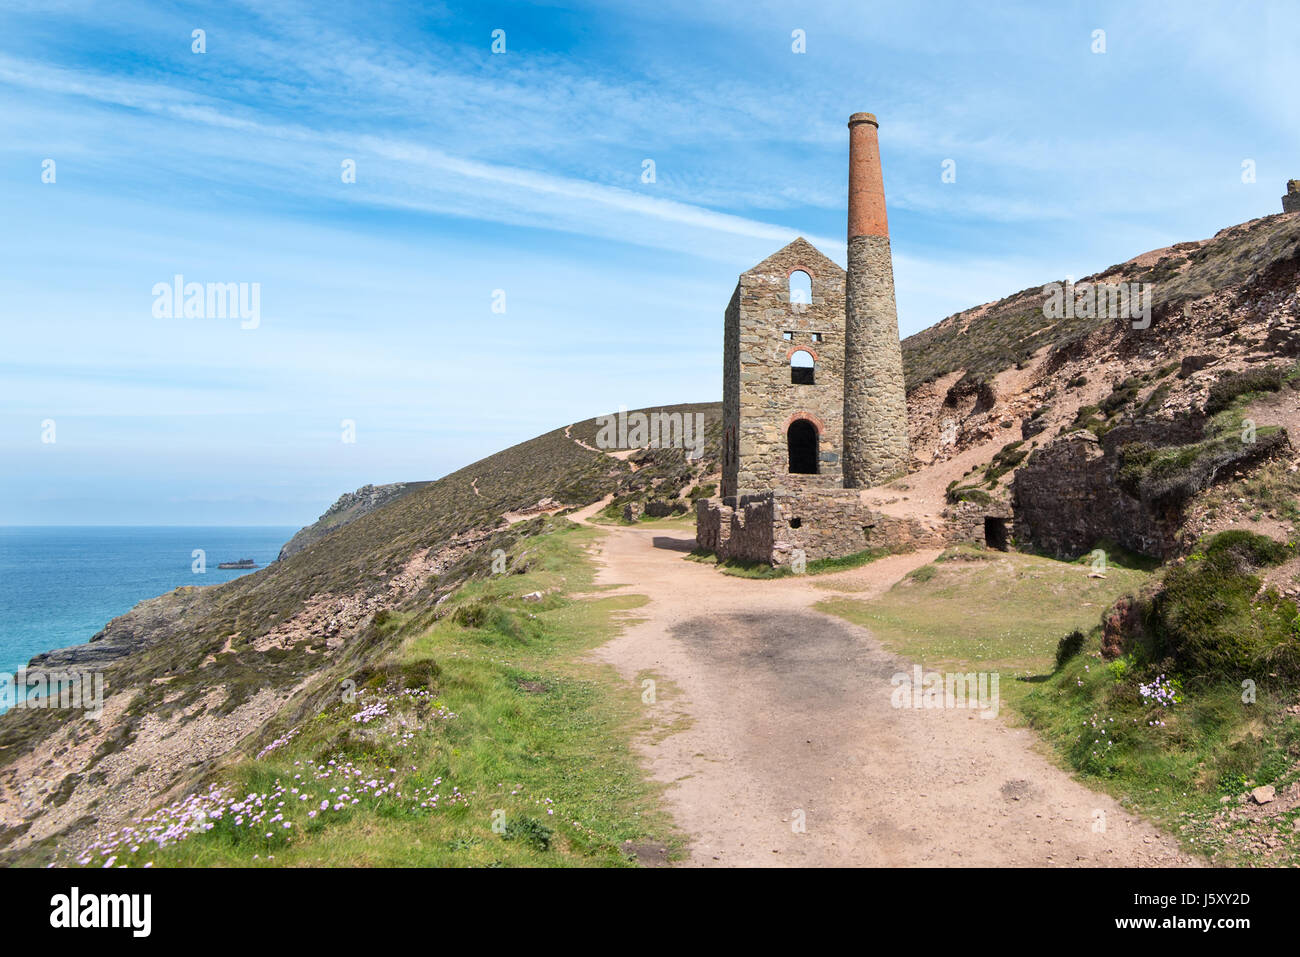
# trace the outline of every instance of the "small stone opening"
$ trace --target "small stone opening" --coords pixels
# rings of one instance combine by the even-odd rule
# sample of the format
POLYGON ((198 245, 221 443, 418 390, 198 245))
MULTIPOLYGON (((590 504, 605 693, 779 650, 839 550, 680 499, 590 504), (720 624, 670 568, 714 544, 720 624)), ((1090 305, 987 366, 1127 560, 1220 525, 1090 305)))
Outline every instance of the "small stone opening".
POLYGON ((815 361, 810 352, 799 350, 793 353, 790 360, 791 366, 791 384, 815 384, 815 361))
POLYGON ((988 547, 1004 551, 1008 550, 1008 532, 1005 518, 986 516, 984 520, 984 531, 985 543, 988 547))
POLYGON ((818 445, 819 439, 816 425, 805 419, 798 419, 790 424, 787 433, 787 438, 789 461, 789 472, 793 474, 817 474, 819 470, 818 465, 818 445))
POLYGON ((800 517, 794 517, 790 519, 789 524, 791 528, 796 529, 801 527, 802 522, 800 517))

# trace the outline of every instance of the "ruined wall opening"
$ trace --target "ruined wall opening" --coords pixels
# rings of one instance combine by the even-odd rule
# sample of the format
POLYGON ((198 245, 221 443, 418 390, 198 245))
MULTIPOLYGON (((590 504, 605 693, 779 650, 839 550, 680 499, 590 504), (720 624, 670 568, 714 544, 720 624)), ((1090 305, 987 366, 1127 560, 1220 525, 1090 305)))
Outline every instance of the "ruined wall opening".
POLYGON ((797 307, 812 304, 812 294, 811 277, 808 273, 801 270, 796 270, 789 275, 789 302, 797 307))
POLYGON ((791 423, 787 431, 787 440, 789 460, 789 473, 794 474, 818 474, 818 450, 819 438, 816 426, 805 419, 798 419, 791 423))
POLYGON ((984 519, 984 529, 985 543, 988 547, 1004 551, 1008 550, 1009 539, 1006 519, 986 515, 984 519))
POLYGON ((800 350, 793 353, 790 360, 791 368, 791 384, 815 384, 815 360, 809 352, 800 350))

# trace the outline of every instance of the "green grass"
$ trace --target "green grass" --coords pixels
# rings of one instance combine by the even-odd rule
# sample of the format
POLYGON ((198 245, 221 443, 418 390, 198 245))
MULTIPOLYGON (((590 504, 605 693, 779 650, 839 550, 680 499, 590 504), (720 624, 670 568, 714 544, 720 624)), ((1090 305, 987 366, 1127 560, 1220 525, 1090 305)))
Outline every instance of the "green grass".
MULTIPOLYGON (((1179 688, 1178 697, 1167 708, 1142 695, 1139 687, 1159 676, 1181 687, 1181 680, 1158 669, 1143 669, 1126 657, 1107 663, 1100 658, 1096 630, 1085 641, 1081 652, 1068 660, 1052 678, 1018 703, 1018 709, 1053 747, 1066 766, 1078 772, 1083 779, 1175 832, 1188 848, 1214 855, 1217 863, 1259 863, 1257 856, 1245 850, 1232 833, 1245 824, 1221 828, 1215 818, 1224 806, 1222 798, 1232 799, 1256 785, 1273 784, 1279 789, 1297 778, 1296 758, 1300 755, 1300 724, 1284 710, 1294 695, 1263 683, 1257 687, 1254 701, 1244 701, 1240 683, 1223 681, 1179 688)), ((1290 829, 1291 813, 1279 817, 1271 826, 1281 845, 1272 861, 1295 864, 1300 856, 1300 846, 1290 829)))
POLYGON ((282 812, 294 827, 235 827, 229 812, 212 830, 166 847, 119 852, 117 863, 162 866, 611 866, 631 863, 621 847, 625 841, 678 844, 667 819, 657 808, 657 790, 646 781, 628 747, 633 734, 646 724, 639 691, 604 666, 587 663, 580 654, 608 639, 644 599, 634 596, 573 600, 569 594, 593 590, 592 565, 584 550, 599 534, 561 521, 530 541, 530 571, 472 581, 446 603, 435 621, 422 614, 390 616, 383 625, 401 639, 389 659, 356 674, 357 700, 334 700, 317 714, 293 726, 293 738, 261 759, 246 756, 211 779, 236 795, 273 792, 277 781, 312 795, 307 802, 289 798, 282 812), (312 781, 307 762, 328 768, 329 760, 352 763, 380 781, 395 781, 393 791, 308 817, 338 780, 312 781), (390 714, 361 725, 352 716, 374 702, 386 701, 390 714), (443 796, 436 811, 419 806, 434 791, 443 796), (523 602, 519 596, 541 590, 542 602, 523 602))
MULTIPOLYGON (((696 548, 685 557, 689 560, 715 565, 722 574, 749 579, 774 579, 790 577, 799 574, 788 566, 775 566, 765 562, 736 559, 717 560, 713 553, 696 548)), ((892 549, 872 548, 844 556, 819 559, 806 562, 803 574, 813 576, 845 571, 862 566, 892 553, 892 549)))
POLYGON ((1116 597, 1143 584, 1149 573, 1111 564, 1104 579, 1089 577, 1090 566, 1017 553, 994 553, 968 548, 950 550, 936 562, 913 571, 882 597, 869 601, 832 597, 816 607, 868 628, 889 650, 935 669, 999 671, 1002 675, 1001 693, 1009 702, 1020 699, 1051 671, 1058 639, 1076 628, 1090 629, 1116 597))

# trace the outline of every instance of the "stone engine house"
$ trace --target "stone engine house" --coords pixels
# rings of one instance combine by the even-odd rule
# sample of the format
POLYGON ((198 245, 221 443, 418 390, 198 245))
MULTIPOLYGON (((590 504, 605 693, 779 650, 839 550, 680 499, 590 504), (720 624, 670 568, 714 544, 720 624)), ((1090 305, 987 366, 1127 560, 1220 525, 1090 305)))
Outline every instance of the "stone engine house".
POLYGON ((723 408, 724 425, 721 497, 697 502, 697 545, 718 555, 777 564, 852 554, 872 545, 914 543, 918 537, 905 521, 868 510, 858 491, 906 475, 910 462, 903 371, 894 294, 892 263, 875 116, 858 112, 849 119, 848 267, 845 271, 801 237, 741 275, 725 313, 723 408))

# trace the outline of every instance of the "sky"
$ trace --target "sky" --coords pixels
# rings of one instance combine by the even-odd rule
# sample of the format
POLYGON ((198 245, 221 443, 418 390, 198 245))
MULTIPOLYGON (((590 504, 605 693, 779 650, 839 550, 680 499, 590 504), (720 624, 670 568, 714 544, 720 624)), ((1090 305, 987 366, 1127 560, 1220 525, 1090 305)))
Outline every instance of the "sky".
POLYGON ((908 336, 961 309, 1278 211, 1287 178, 1300 177, 1300 4, 1249 3, 1048 4, 728 2, 211 4, 0 0, 0 524, 308 524, 342 492, 369 483, 432 479, 536 434, 621 407, 721 399, 722 314, 738 275, 801 234, 843 264, 849 114, 866 109, 879 117, 901 333, 908 336), (161 299, 179 274, 185 283, 257 285, 257 316, 167 314, 161 299))

